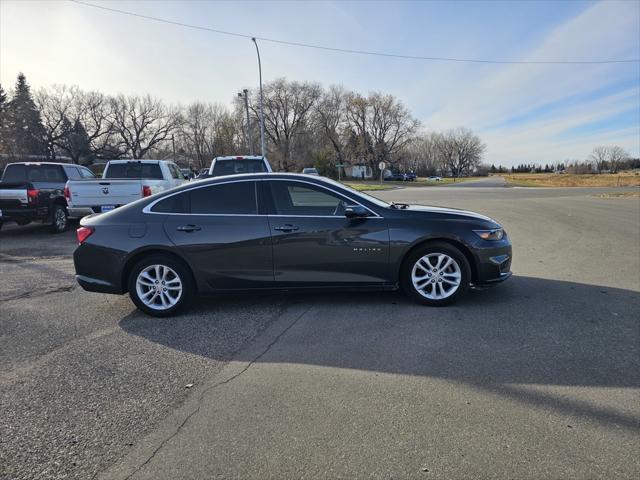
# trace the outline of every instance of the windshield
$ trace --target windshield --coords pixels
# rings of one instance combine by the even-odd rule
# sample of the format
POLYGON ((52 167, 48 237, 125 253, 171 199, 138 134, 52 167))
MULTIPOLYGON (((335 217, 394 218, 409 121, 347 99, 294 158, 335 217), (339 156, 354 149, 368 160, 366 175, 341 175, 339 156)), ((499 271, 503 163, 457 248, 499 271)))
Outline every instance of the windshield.
POLYGON ((214 176, 221 176, 248 173, 256 173, 267 172, 264 160, 258 159, 234 159, 232 160, 217 160, 215 163, 212 174, 214 176))
POLYGON ((336 186, 349 191, 349 193, 355 196, 359 197, 376 205, 380 207, 388 208, 392 205, 380 199, 365 193, 357 190, 347 185, 328 178, 323 178, 324 182, 330 183, 336 186))

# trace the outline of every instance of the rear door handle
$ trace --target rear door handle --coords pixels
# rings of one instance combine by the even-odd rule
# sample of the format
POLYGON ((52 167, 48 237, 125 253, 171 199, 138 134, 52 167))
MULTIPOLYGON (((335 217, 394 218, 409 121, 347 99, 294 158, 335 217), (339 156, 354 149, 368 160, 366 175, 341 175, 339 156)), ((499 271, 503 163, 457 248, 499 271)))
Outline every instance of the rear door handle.
POLYGON ((278 226, 274 227, 274 230, 285 232, 297 231, 299 228, 299 227, 289 224, 287 224, 283 226, 278 226))
POLYGON ((188 225, 179 226, 175 229, 178 231, 188 232, 199 231, 201 230, 201 227, 197 225, 190 224, 188 225))

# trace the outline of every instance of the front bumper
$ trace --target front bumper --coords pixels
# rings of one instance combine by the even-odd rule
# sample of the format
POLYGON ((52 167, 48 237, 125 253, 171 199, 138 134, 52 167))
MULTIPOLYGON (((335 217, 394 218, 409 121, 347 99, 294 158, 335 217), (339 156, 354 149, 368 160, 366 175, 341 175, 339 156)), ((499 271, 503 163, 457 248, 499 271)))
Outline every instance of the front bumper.
POLYGON ((512 247, 509 241, 505 239, 497 245, 493 242, 484 241, 482 246, 477 246, 474 252, 477 259, 477 268, 473 280, 473 284, 477 286, 500 283, 511 277, 512 251, 512 247))

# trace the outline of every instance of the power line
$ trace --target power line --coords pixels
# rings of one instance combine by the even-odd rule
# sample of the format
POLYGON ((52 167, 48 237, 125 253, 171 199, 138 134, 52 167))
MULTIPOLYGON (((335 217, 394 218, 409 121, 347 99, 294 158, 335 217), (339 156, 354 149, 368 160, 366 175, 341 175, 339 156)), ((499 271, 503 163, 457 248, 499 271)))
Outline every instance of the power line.
POLYGON ((261 41, 284 45, 343 53, 374 56, 418 60, 489 64, 566 64, 571 65, 594 64, 609 64, 640 63, 640 59, 571 61, 555 61, 551 60, 535 61, 510 61, 475 59, 468 59, 444 57, 417 56, 379 52, 333 47, 281 40, 222 30, 165 19, 90 3, 79 0, 68 0, 74 3, 85 6, 157 22, 188 28, 211 32, 219 34, 250 39, 255 38, 261 41))

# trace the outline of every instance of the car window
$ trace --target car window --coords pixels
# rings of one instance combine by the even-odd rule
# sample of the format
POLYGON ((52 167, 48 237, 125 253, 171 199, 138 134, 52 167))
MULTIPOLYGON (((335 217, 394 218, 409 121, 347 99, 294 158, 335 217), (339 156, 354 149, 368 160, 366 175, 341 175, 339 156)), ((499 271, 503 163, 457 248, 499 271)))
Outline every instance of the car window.
POLYGON ((72 166, 65 166, 64 168, 65 172, 67 175, 68 179, 73 180, 79 180, 82 178, 79 171, 76 167, 72 166))
POLYGON ((256 182, 248 181, 246 182, 235 182, 216 185, 191 190, 191 213, 196 214, 257 214, 256 189, 256 182))
POLYGON ((189 203, 190 197, 190 192, 184 192, 184 193, 172 195, 158 202, 152 209, 153 212, 162 213, 189 213, 190 209, 189 203))
POLYGON ((268 171, 263 160, 235 159, 231 160, 216 160, 213 170, 213 176, 221 176, 248 173, 259 173, 268 171))
POLYGON ((2 181, 7 183, 14 182, 22 182, 26 181, 26 166, 23 164, 10 164, 5 167, 2 179, 2 181))
POLYGON ((95 178, 95 176, 92 171, 86 168, 80 167, 79 169, 80 173, 83 178, 95 178))
POLYGON ((56 165, 27 165, 22 169, 18 169, 17 173, 22 173, 21 178, 10 179, 5 177, 4 181, 22 181, 48 183, 63 183, 67 181, 60 167, 56 165))
POLYGON ((183 176, 178 168, 175 164, 170 163, 169 165, 168 163, 169 170, 173 179, 183 179, 183 176))
POLYGON ((135 162, 117 163, 109 164, 107 168, 105 178, 112 179, 124 178, 131 179, 153 179, 162 180, 163 177, 160 165, 157 163, 151 163, 135 162))
POLYGON ((276 214, 283 215, 336 216, 344 216, 344 206, 348 201, 339 195, 325 189, 308 184, 298 182, 280 181, 273 181, 269 183, 276 214))

